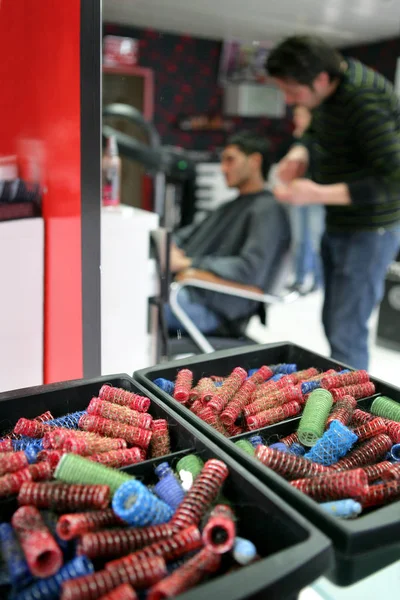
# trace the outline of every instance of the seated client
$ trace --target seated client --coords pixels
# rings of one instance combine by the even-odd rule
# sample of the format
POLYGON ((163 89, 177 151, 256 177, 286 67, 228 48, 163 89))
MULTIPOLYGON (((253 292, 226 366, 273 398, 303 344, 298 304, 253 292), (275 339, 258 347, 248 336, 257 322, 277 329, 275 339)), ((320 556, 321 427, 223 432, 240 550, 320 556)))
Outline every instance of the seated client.
MULTIPOLYGON (((231 137, 222 153, 221 165, 228 187, 238 189, 237 198, 217 209, 199 224, 192 224, 175 232, 171 250, 170 263, 172 273, 185 277, 195 273, 194 269, 203 270, 229 281, 258 287, 265 292, 270 291, 283 255, 288 250, 290 243, 290 228, 285 209, 277 203, 271 192, 266 189, 266 180, 271 161, 268 141, 250 132, 242 132, 231 137)), ((250 316, 258 310, 256 302, 223 294, 191 288, 184 288, 179 295, 179 302, 185 311, 203 333, 211 333, 217 330, 224 324, 250 316)), ((167 305, 166 316, 170 332, 184 329, 167 305)))

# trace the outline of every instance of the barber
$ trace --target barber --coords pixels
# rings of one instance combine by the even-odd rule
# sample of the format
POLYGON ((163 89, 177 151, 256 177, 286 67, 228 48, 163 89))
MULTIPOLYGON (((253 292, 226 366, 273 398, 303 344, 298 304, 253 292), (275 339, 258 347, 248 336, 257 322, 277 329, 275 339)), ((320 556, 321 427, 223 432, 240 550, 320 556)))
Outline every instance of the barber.
POLYGON ((400 241, 400 103, 390 82, 380 74, 353 59, 344 59, 339 52, 319 38, 312 36, 297 36, 286 39, 271 52, 267 60, 268 72, 282 91, 288 105, 301 105, 310 109, 313 115, 311 125, 298 144, 293 146, 279 164, 278 174, 281 184, 276 186, 274 193, 280 201, 295 205, 321 204, 326 206, 326 230, 322 242, 322 255, 325 283, 325 297, 323 311, 323 323, 333 358, 358 369, 368 369, 368 323, 374 307, 382 300, 386 270, 398 252, 400 241), (309 163, 312 148, 313 181, 303 178, 309 163))

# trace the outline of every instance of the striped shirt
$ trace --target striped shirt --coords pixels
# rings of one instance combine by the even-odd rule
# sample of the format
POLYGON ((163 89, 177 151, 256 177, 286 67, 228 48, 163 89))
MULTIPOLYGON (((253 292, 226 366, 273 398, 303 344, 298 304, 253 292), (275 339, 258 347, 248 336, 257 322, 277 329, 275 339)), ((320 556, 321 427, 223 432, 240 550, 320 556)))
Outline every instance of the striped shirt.
POLYGON ((327 231, 349 232, 390 227, 400 222, 400 103, 391 83, 381 75, 357 61, 349 59, 347 69, 336 91, 320 106, 313 111, 312 123, 301 141, 310 148, 313 179, 321 184, 347 183, 352 203, 348 206, 327 206, 327 231))

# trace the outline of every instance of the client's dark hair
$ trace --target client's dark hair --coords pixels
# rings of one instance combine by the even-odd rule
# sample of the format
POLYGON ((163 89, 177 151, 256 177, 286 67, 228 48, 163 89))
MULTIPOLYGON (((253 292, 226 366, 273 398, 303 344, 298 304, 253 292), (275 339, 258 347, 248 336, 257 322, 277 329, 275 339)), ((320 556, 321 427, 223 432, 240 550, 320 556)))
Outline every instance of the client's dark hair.
POLYGON ((314 80, 320 73, 324 72, 328 73, 331 81, 342 76, 341 65, 343 59, 342 55, 333 47, 317 36, 294 36, 286 39, 273 49, 267 58, 266 65, 269 74, 273 77, 284 80, 292 80, 298 83, 312 87, 314 80))
POLYGON ((266 179, 271 165, 271 157, 270 144, 268 140, 250 131, 241 131, 228 138, 226 146, 233 145, 237 146, 240 150, 242 152, 248 156, 255 153, 261 154, 262 158, 261 170, 263 178, 266 179))

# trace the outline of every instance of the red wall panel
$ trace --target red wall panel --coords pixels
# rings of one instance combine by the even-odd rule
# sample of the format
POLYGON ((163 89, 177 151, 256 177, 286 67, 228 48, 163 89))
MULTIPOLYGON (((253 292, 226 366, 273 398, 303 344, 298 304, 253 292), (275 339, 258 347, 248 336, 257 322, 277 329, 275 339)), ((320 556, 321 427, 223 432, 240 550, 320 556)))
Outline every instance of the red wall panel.
POLYGON ((46 383, 82 376, 82 304, 81 257, 80 77, 80 0, 57 2, 49 0, 0 0, 0 79, 1 83, 0 106, 0 154, 16 153, 22 139, 32 139, 38 142, 44 157, 41 179, 47 190, 43 198, 43 214, 45 221, 45 332, 44 378, 46 383))

